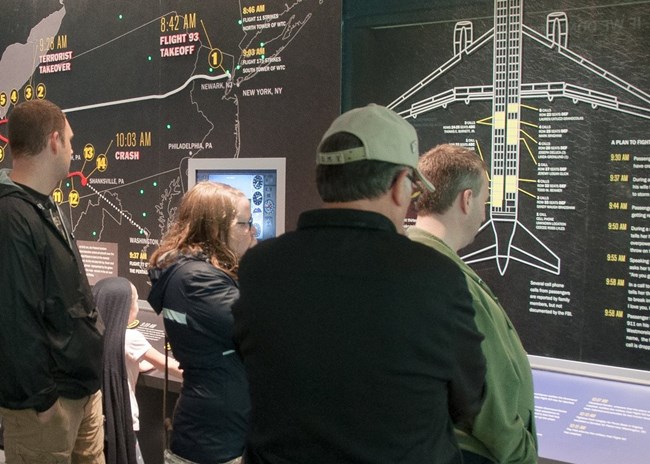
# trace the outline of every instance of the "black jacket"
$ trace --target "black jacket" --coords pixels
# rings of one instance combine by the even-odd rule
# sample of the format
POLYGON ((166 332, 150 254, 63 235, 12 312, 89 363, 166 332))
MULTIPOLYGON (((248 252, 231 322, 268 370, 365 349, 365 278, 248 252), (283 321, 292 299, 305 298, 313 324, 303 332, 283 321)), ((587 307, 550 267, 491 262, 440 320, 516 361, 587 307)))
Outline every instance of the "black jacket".
POLYGON ((237 353, 232 339, 233 325, 231 306, 239 295, 237 282, 227 274, 202 259, 180 256, 175 263, 163 270, 155 268, 150 271, 152 287, 148 300, 157 313, 163 312, 165 329, 174 355, 183 370, 183 381, 181 393, 174 412, 172 437, 170 447, 173 452, 184 458, 200 464, 228 461, 242 454, 247 430, 250 405, 248 385, 243 365, 237 353))
POLYGON ((40 201, 12 182, 6 169, 0 173, 0 254, 2 267, 0 281, 0 406, 10 409, 34 408, 38 412, 49 409, 59 396, 71 399, 78 399, 96 392, 100 385, 103 339, 103 324, 94 306, 91 292, 77 247, 68 222, 65 234, 58 231, 47 203, 40 201))
POLYGON ((233 307, 235 333, 250 381, 252 412, 246 455, 246 464, 323 463, 345 463, 456 464, 462 462, 452 424, 468 428, 482 405, 485 362, 480 346, 482 337, 476 328, 471 298, 463 274, 450 259, 397 233, 394 225, 384 216, 370 212, 336 209, 308 211, 300 216, 297 230, 263 242, 248 251, 240 263, 240 297, 233 307))

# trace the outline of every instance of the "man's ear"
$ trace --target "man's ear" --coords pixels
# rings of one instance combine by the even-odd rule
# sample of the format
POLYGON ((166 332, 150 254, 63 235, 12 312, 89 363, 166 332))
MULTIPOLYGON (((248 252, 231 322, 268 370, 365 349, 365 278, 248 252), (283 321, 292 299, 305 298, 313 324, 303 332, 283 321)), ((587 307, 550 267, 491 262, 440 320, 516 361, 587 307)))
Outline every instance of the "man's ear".
POLYGON ((57 131, 53 131, 49 136, 48 143, 50 148, 53 153, 57 153, 58 149, 58 145, 60 141, 60 133, 57 131))
POLYGON ((395 181, 391 187, 391 196, 396 205, 400 206, 400 207, 410 203, 411 199, 410 190, 409 191, 411 181, 408 178, 408 170, 403 170, 398 176, 395 181))
POLYGON ((461 209, 464 214, 468 214, 469 212, 470 204, 473 197, 473 193, 472 189, 467 188, 469 189, 465 189, 459 193, 459 197, 460 205, 461 209))

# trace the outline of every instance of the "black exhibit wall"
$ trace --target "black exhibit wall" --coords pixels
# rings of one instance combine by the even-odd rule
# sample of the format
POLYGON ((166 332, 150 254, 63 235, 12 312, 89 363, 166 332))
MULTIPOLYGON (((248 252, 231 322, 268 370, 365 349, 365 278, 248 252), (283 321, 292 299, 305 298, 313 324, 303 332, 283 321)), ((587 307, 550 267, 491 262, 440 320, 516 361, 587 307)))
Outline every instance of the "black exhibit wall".
POLYGON ((286 231, 294 228, 299 212, 319 205, 313 179, 315 150, 321 134, 340 110, 375 102, 390 106, 416 126, 422 151, 444 141, 473 147, 489 165, 491 196, 485 210, 489 221, 463 255, 498 294, 531 355, 649 371, 650 367, 650 225, 650 76, 646 45, 650 36, 650 6, 643 2, 531 0, 413 0, 218 2, 176 1, 5 0, 0 25, 0 168, 11 167, 5 122, 15 104, 29 98, 48 98, 64 108, 75 134, 71 174, 55 192, 55 198, 71 217, 92 281, 113 273, 132 279, 143 299, 148 293, 147 260, 168 225, 187 186, 187 161, 198 158, 286 158, 286 231))
POLYGON ((344 5, 343 109, 375 102, 392 107, 417 127, 422 153, 438 143, 451 142, 474 149, 489 165, 490 198, 486 208, 487 221, 474 243, 460 252, 497 293, 531 355, 650 371, 650 63, 647 58, 650 35, 650 4, 642 2, 527 0, 475 1, 387 1, 349 2, 344 5))
POLYGON ((3 0, 0 26, 0 168, 11 167, 11 156, 7 144, 6 120, 16 103, 33 98, 48 98, 64 109, 75 135, 71 175, 54 192, 55 199, 71 218, 91 282, 115 273, 133 281, 143 299, 148 294, 147 259, 158 244, 187 188, 187 163, 192 158, 286 158, 286 231, 294 228, 299 212, 318 206, 319 201, 314 182, 315 150, 323 132, 340 111, 340 86, 341 0, 254 1, 228 0, 207 2, 198 0, 126 1, 70 0, 3 0))

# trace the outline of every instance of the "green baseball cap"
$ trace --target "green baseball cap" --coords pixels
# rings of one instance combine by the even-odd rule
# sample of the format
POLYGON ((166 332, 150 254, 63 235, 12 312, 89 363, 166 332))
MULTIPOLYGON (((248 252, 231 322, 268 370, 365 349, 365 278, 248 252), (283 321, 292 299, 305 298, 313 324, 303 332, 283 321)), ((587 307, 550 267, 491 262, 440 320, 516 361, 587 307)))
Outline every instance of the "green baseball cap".
POLYGON ((335 165, 364 160, 376 160, 411 167, 423 186, 431 191, 435 190, 431 182, 422 175, 418 168, 419 155, 417 134, 413 126, 396 113, 386 107, 375 104, 370 104, 364 107, 353 109, 344 113, 335 119, 323 136, 317 151, 317 165, 335 165), (363 146, 340 151, 323 153, 321 149, 323 143, 329 136, 340 132, 345 132, 357 136, 361 141, 363 146))

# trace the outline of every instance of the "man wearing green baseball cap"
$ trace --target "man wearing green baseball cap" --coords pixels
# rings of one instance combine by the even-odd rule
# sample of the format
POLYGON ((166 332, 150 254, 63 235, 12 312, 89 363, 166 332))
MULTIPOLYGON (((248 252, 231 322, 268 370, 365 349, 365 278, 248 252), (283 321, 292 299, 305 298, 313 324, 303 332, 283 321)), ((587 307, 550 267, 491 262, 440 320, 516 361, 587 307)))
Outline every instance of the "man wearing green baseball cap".
POLYGON ((269 463, 462 463, 462 458, 454 435, 453 426, 469 431, 483 401, 485 362, 479 346, 483 337, 476 328, 471 298, 464 277, 453 263, 436 251, 408 240, 402 233, 402 224, 413 195, 419 189, 434 189, 418 172, 418 143, 415 128, 386 107, 373 104, 344 113, 333 122, 317 148, 317 185, 324 207, 302 213, 296 230, 258 244, 243 257, 239 269, 240 298, 234 306, 235 337, 249 377, 252 403, 251 424, 245 455, 246 464, 269 463))

